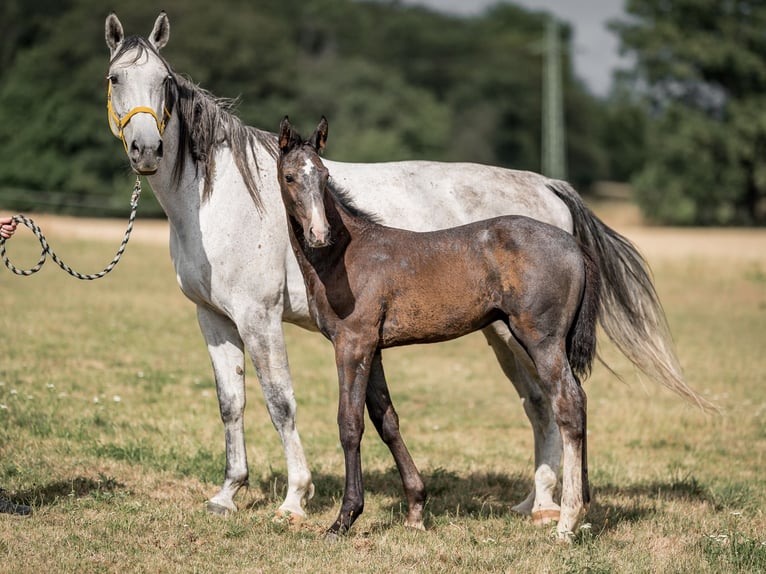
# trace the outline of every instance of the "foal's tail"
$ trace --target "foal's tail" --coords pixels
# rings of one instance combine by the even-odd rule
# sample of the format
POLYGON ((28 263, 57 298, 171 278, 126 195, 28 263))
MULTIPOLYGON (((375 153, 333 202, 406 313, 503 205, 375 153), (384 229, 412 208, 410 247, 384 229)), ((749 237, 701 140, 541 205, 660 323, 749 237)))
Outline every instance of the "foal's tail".
POLYGON ((630 241, 603 223, 584 203, 579 195, 567 182, 550 179, 546 185, 566 204, 572 215, 574 227, 574 236, 592 252, 600 269, 602 292, 599 314, 600 324, 608 336, 631 362, 648 376, 685 399, 708 411, 719 411, 718 407, 693 390, 684 380, 663 309, 653 284, 651 272, 647 263, 630 241))
POLYGON ((582 380, 590 374, 593 361, 596 355, 597 342, 596 331, 596 325, 601 306, 601 275, 596 258, 589 248, 581 244, 581 249, 585 266, 585 282, 582 300, 567 340, 568 356, 570 367, 576 376, 582 380))

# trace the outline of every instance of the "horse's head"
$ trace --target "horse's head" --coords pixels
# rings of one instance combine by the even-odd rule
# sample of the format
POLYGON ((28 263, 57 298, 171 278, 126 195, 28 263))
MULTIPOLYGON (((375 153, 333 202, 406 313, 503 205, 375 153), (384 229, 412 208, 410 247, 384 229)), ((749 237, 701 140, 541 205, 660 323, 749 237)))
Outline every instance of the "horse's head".
POLYGON ((319 157, 319 151, 325 147, 328 131, 328 122, 323 116, 313 135, 307 140, 303 140, 291 125, 287 116, 281 121, 279 140, 280 154, 278 160, 278 177, 284 203, 288 214, 297 220, 302 227, 307 243, 312 247, 322 247, 329 244, 330 234, 329 225, 326 218, 323 199, 330 174, 319 157))
POLYGON ((110 126, 115 136, 121 138, 134 171, 139 174, 150 175, 156 172, 163 155, 163 132, 172 107, 169 96, 173 75, 158 51, 165 46, 169 38, 169 20, 163 10, 157 18, 148 40, 136 37, 125 38, 122 25, 113 12, 107 17, 105 25, 106 43, 110 50, 110 63, 107 78, 109 84, 107 105, 110 126))

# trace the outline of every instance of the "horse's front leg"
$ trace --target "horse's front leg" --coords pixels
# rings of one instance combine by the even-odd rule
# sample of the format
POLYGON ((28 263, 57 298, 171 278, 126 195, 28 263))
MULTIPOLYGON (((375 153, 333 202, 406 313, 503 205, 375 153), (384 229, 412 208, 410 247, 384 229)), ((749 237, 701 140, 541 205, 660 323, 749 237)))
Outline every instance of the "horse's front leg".
POLYGON ((366 402, 370 418, 383 442, 387 445, 394 458, 402 480, 403 486, 408 503, 408 513, 406 521, 406 526, 417 529, 424 530, 423 511, 426 498, 426 489, 422 478, 402 438, 400 433, 398 416, 392 403, 383 368, 380 349, 374 354, 366 396, 366 402))
POLYGON ((206 307, 197 306, 198 321, 207 346, 213 367, 221 417, 224 425, 226 461, 224 481, 220 491, 208 501, 207 510, 220 514, 238 511, 233 499, 241 487, 248 485, 248 470, 245 443, 243 418, 245 406, 244 352, 243 343, 233 322, 206 307))
POLYGON ((292 522, 299 521, 305 517, 304 505, 307 500, 313 497, 314 487, 297 428, 296 423, 296 415, 297 407, 290 374, 281 320, 281 311, 258 310, 249 314, 247 322, 240 323, 240 333, 252 358, 271 420, 280 437, 286 460, 288 485, 286 497, 278 509, 277 516, 286 518, 292 522))
POLYGON ((337 519, 326 531, 326 537, 331 540, 345 534, 362 512, 364 508, 360 445, 364 429, 364 413, 366 390, 369 378, 374 348, 363 348, 357 341, 337 340, 334 342, 339 381, 338 426, 341 445, 344 453, 345 467, 345 485, 341 509, 337 519))
POLYGON ((561 435, 553 413, 549 398, 544 393, 539 384, 532 364, 525 366, 524 361, 526 353, 517 342, 506 325, 500 322, 495 322, 483 331, 498 360, 504 373, 514 386, 522 401, 523 407, 532 427, 534 439, 534 458, 535 462, 534 485, 526 499, 511 508, 517 513, 531 515, 535 525, 544 525, 560 519, 560 507, 553 499, 557 481, 557 475, 560 465, 562 448, 561 435))

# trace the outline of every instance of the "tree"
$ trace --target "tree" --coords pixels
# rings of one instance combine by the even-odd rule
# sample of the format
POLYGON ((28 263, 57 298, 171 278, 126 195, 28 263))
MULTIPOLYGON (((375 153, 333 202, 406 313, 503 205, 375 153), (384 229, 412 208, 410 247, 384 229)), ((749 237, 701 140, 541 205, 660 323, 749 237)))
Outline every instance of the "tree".
MULTIPOLYGON (((245 123, 274 132, 285 113, 299 125, 314 125, 321 113, 329 118, 334 134, 328 155, 334 159, 352 161, 382 161, 400 159, 473 161, 540 171, 540 142, 541 40, 545 15, 502 3, 483 15, 466 19, 391 0, 220 0, 213 9, 206 0, 163 0, 171 21, 171 42, 162 51, 175 70, 220 97, 237 99, 237 114, 245 123)), ((0 205, 7 209, 45 209, 72 213, 114 215, 125 213, 132 180, 125 155, 107 127, 105 111, 107 58, 103 27, 108 10, 100 0, 41 0, 37 3, 7 0, 0 14, 0 84, 0 205)), ((598 176, 603 156, 597 136, 603 110, 572 75, 569 57, 564 62, 565 106, 568 126, 567 143, 572 178, 580 185, 598 176)), ((135 3, 118 14, 128 34, 147 35, 158 10, 152 3, 135 3)), ((149 192, 142 197, 141 216, 163 214, 149 192)))
POLYGON ((633 180, 638 200, 645 214, 653 221, 678 224, 766 224, 766 113, 766 4, 756 0, 628 0, 626 8, 628 19, 612 24, 621 38, 623 50, 632 53, 636 60, 635 69, 627 77, 632 86, 643 94, 650 113, 647 129, 646 164, 633 180))

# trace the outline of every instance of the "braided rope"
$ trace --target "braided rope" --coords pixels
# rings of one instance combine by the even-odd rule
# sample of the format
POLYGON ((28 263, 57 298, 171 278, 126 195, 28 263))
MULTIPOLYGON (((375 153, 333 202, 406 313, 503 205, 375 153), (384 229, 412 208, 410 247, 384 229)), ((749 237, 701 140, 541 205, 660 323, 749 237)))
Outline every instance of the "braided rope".
POLYGON ((92 280, 100 278, 109 273, 118 263, 126 247, 132 231, 137 210, 141 189, 140 177, 137 177, 131 198, 131 211, 127 228, 122 242, 113 259, 101 272, 85 275, 75 271, 61 260, 50 247, 40 229, 33 220, 21 214, 13 216, 14 220, 27 226, 37 237, 42 247, 40 259, 34 267, 25 270, 16 268, 9 260, 6 254, 5 239, 0 237, 0 254, 6 266, 14 273, 18 275, 29 276, 39 271, 45 262, 48 255, 65 271, 72 276, 82 280, 92 280))

